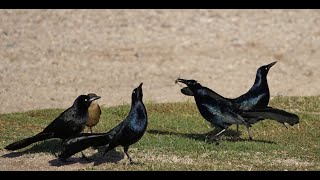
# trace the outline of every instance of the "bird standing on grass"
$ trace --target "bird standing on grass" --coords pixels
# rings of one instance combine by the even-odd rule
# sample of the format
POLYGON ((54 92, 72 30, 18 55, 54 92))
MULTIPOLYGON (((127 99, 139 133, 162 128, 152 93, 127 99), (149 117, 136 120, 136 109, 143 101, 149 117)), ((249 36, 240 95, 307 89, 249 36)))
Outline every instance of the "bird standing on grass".
POLYGON ((249 129, 257 120, 266 119, 274 119, 281 123, 288 122, 291 126, 299 122, 299 118, 297 115, 286 112, 282 110, 269 107, 256 109, 244 110, 241 109, 229 100, 224 98, 210 89, 203 86, 195 80, 188 80, 179 78, 175 81, 178 82, 185 83, 192 92, 197 105, 199 111, 203 118, 210 122, 214 126, 222 129, 221 131, 211 138, 217 139, 230 125, 235 124, 241 124, 246 126, 250 141, 252 138, 249 129))
MULTIPOLYGON (((270 99, 270 95, 267 78, 268 73, 272 66, 278 62, 276 61, 269 64, 259 67, 256 73, 256 77, 254 83, 250 89, 244 94, 234 99, 226 98, 218 94, 207 87, 203 87, 207 92, 211 96, 232 105, 241 110, 251 110, 255 109, 272 108, 268 106, 268 104, 270 99)), ((292 125, 293 121, 292 117, 295 115, 288 113, 280 119, 276 118, 281 116, 269 116, 286 127, 285 123, 292 125)), ((185 87, 180 90, 184 95, 193 96, 192 91, 187 87, 185 87)), ((255 118, 251 118, 250 121, 252 124, 265 119, 258 116, 255 118)), ((286 113, 282 109, 277 112, 286 113)), ((238 123, 237 125, 237 132, 238 130, 238 123)))
POLYGON ((63 150, 59 157, 60 161, 66 161, 66 159, 75 154, 81 151, 90 147, 96 147, 108 145, 104 153, 104 155, 109 151, 120 145, 124 148, 124 152, 128 158, 131 164, 133 162, 132 159, 128 153, 129 146, 135 143, 141 139, 145 132, 147 127, 148 122, 148 118, 146 109, 142 100, 143 95, 142 86, 142 82, 139 86, 132 91, 131 104, 131 108, 129 113, 125 119, 119 124, 115 127, 109 131, 105 133, 97 133, 78 135, 80 136, 65 141, 63 150))
POLYGON ((88 107, 90 106, 91 102, 95 100, 101 98, 95 94, 90 94, 88 95, 81 95, 77 97, 72 106, 63 112, 55 119, 41 132, 34 136, 15 142, 5 147, 5 149, 10 150, 15 150, 23 148, 27 146, 36 142, 48 139, 55 138, 59 138, 63 140, 79 135, 83 130, 87 121, 88 117, 88 107))
MULTIPOLYGON (((278 62, 273 62, 269 64, 262 66, 258 69, 256 73, 256 77, 254 83, 250 89, 244 94, 234 99, 232 99, 226 98, 214 92, 208 88, 204 87, 208 92, 209 95, 215 97, 213 98, 218 98, 223 99, 226 101, 230 101, 233 105, 242 110, 247 110, 252 109, 263 108, 268 106, 270 95, 267 79, 267 75, 271 67, 277 63, 278 62)), ((181 91, 184 95, 193 96, 193 92, 191 91, 189 87, 186 87, 181 89, 181 91)))

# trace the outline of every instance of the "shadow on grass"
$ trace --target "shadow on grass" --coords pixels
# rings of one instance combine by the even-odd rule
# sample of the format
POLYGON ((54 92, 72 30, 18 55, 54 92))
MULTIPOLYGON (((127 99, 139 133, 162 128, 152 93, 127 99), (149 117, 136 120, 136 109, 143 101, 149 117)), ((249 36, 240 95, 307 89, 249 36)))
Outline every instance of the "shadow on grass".
POLYGON ((61 140, 57 139, 50 139, 48 140, 42 141, 28 146, 22 150, 19 150, 2 155, 2 157, 9 158, 13 158, 21 156, 25 154, 31 154, 44 152, 42 153, 49 153, 54 155, 55 154, 59 152, 62 148, 61 140))
MULTIPOLYGON (((213 140, 209 140, 210 137, 218 133, 221 130, 215 129, 207 133, 202 134, 188 133, 182 133, 165 131, 157 130, 148 130, 147 133, 153 134, 168 135, 172 135, 189 138, 205 142, 210 143, 214 143, 218 144, 217 142, 221 141, 220 139, 219 141, 213 140)), ((266 140, 256 140, 254 139, 252 140, 240 138, 240 133, 230 129, 231 130, 226 130, 224 134, 222 135, 223 141, 228 141, 233 142, 242 141, 259 142, 271 144, 276 144, 275 142, 266 140)))
MULTIPOLYGON (((61 161, 57 158, 54 159, 49 161, 50 165, 53 166, 62 166, 70 164, 79 163, 83 164, 92 163, 92 161, 94 166, 99 165, 105 163, 114 163, 118 162, 123 159, 124 159, 124 153, 122 152, 118 152, 115 150, 110 150, 104 157, 103 155, 105 148, 103 147, 99 147, 93 155, 89 157, 89 161, 82 158, 81 153, 80 153, 69 158, 68 158, 67 162, 63 162, 61 161)), ((50 139, 44 141, 33 144, 21 150, 16 151, 12 152, 2 155, 2 157, 7 158, 14 158, 22 156, 25 154, 46 153, 50 153, 56 157, 61 152, 62 148, 61 140, 59 139, 50 139)), ((85 150, 84 153, 85 155, 85 150)))
MULTIPOLYGON (((92 161, 94 166, 96 166, 105 163, 116 163, 123 159, 124 159, 124 153, 122 152, 117 152, 115 149, 111 150, 104 156, 103 155, 105 148, 96 148, 97 151, 99 151, 95 153, 91 156, 87 156, 88 160, 87 160, 83 158, 82 157, 81 153, 78 153, 67 159, 66 163, 62 161, 57 158, 50 161, 49 162, 51 166, 61 166, 73 164, 77 163, 84 164, 92 163, 92 161)), ((83 152, 84 154, 86 153, 84 152, 83 152)))
MULTIPOLYGON (((63 162, 56 158, 50 161, 49 160, 50 165, 55 166, 60 166, 77 163, 85 164, 94 162, 93 166, 99 165, 105 163, 114 163, 118 162, 123 159, 124 159, 124 153, 120 151, 121 152, 117 152, 115 149, 111 150, 104 156, 103 155, 105 148, 106 147, 99 147, 94 150, 95 152, 92 156, 88 157, 89 161, 83 158, 82 159, 81 153, 79 153, 69 158, 68 158, 67 162, 63 162)), ((47 153, 51 154, 57 157, 57 155, 61 153, 62 147, 62 141, 59 139, 49 139, 44 141, 43 141, 32 144, 20 150, 13 151, 3 155, 0 157, 7 158, 14 158, 22 156, 26 154, 47 153)), ((83 151, 84 153, 85 155, 85 151, 83 151)))

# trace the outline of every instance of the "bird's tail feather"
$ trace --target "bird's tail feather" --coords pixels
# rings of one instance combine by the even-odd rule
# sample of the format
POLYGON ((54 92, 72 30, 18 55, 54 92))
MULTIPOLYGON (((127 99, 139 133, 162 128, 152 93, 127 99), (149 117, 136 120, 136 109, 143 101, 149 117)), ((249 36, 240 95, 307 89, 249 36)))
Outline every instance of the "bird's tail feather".
POLYGON ((66 140, 63 144, 63 150, 61 154, 60 153, 59 158, 64 160, 77 153, 90 147, 96 147, 103 146, 109 144, 110 140, 112 139, 110 133, 83 133, 78 136, 74 138, 66 140))
POLYGON ((5 147, 5 149, 10 150, 17 150, 25 147, 33 143, 47 139, 51 138, 53 137, 53 133, 40 133, 36 135, 19 141, 13 143, 8 145, 8 146, 5 147))
MULTIPOLYGON (((257 118, 251 118, 251 120, 256 120, 256 121, 264 119, 269 119, 278 121, 280 123, 287 123, 291 125, 292 126, 295 124, 299 123, 299 116, 298 116, 295 114, 287 112, 286 111, 270 107, 266 107, 268 108, 257 109, 249 110, 243 112, 244 116, 255 117, 257 118)), ((251 123, 253 122, 248 122, 251 123)))
POLYGON ((244 117, 242 118, 246 120, 244 121, 250 124, 253 124, 259 121, 264 120, 264 118, 257 116, 242 115, 240 116, 244 117))

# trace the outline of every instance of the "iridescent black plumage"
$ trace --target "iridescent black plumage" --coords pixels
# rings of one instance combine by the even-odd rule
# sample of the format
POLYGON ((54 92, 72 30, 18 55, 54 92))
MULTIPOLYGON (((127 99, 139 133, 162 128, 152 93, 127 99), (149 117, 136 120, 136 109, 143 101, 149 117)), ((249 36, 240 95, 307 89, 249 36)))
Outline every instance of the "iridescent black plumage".
POLYGON ((132 160, 128 153, 129 146, 135 143, 142 138, 146 130, 148 122, 147 112, 143 103, 142 99, 143 95, 142 88, 142 82, 138 87, 133 90, 132 94, 132 98, 131 109, 127 117, 119 124, 115 127, 109 131, 105 133, 101 133, 83 134, 75 138, 68 140, 64 143, 64 150, 59 156, 60 160, 65 160, 80 151, 90 147, 95 147, 108 145, 107 149, 106 149, 104 154, 118 146, 123 146, 125 152, 131 163, 132 160))
MULTIPOLYGON (((267 80, 267 76, 268 72, 270 69, 276 62, 274 62, 267 65, 261 66, 257 71, 255 81, 253 85, 249 90, 249 91, 242 95, 234 99, 232 99, 226 98, 220 95, 206 87, 204 87, 208 92, 209 95, 215 98, 217 98, 224 101, 230 101, 227 103, 230 103, 242 110, 247 110, 257 108, 262 108, 267 107, 270 97, 269 89, 267 80)), ((191 90, 187 87, 181 89, 181 91, 184 95, 193 96, 193 94, 191 90)))
MULTIPOLYGON (((270 94, 267 79, 267 75, 270 69, 277 62, 274 62, 267 65, 261 66, 257 71, 255 81, 253 85, 249 90, 249 91, 242 95, 234 99, 226 98, 206 87, 203 87, 208 93, 211 97, 224 101, 224 102, 237 108, 242 111, 259 109, 262 111, 267 108, 270 113, 277 114, 281 113, 281 116, 276 115, 268 116, 268 119, 276 120, 278 122, 284 124, 285 122, 291 125, 298 123, 299 119, 297 115, 270 107, 268 105, 270 98, 270 94)), ((248 113, 247 117, 251 125, 259 121, 266 119, 259 116, 252 117, 248 115, 254 113, 248 113)), ((189 96, 193 96, 193 94, 189 87, 181 88, 182 93, 189 96)), ((237 129, 238 131, 238 124, 237 129)))
POLYGON ((260 108, 264 108, 268 106, 270 95, 267 79, 267 75, 270 69, 276 62, 274 62, 267 65, 261 66, 257 71, 255 81, 253 85, 249 90, 248 92, 234 99, 233 98, 233 103, 239 108, 242 110, 247 110, 260 108))
POLYGON ((95 94, 91 94, 89 95, 80 95, 74 102, 72 106, 63 112, 55 119, 41 132, 36 135, 16 142, 9 145, 4 148, 10 150, 15 150, 23 148, 33 143, 44 140, 52 138, 59 138, 63 140, 80 134, 84 128, 86 122, 88 118, 88 107, 90 106, 91 102, 95 100, 101 98, 95 94))
POLYGON ((286 112, 282 110, 277 109, 270 107, 259 108, 257 109, 244 110, 240 108, 234 102, 229 99, 224 98, 210 89, 201 85, 197 81, 193 80, 178 79, 177 81, 186 84, 188 88, 193 94, 195 100, 200 113, 204 118, 215 126, 223 129, 215 137, 225 131, 230 125, 235 124, 242 124, 246 126, 249 134, 249 138, 252 139, 249 130, 250 124, 253 124, 259 120, 270 118, 282 123, 287 122, 291 125, 295 124, 299 122, 299 118, 297 115, 286 112))

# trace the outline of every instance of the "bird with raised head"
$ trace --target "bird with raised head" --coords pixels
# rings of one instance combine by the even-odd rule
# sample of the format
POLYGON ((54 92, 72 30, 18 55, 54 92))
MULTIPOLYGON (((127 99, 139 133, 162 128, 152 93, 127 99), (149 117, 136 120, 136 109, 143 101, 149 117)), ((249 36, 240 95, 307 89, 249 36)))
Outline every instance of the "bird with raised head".
POLYGON ((195 80, 179 79, 176 80, 176 82, 185 83, 192 92, 197 105, 199 111, 203 118, 210 122, 214 126, 223 129, 213 137, 216 138, 226 130, 230 125, 234 124, 241 125, 241 124, 246 126, 249 134, 249 139, 252 139, 249 129, 251 125, 262 119, 271 119, 276 120, 281 123, 287 122, 291 125, 297 124, 299 122, 299 118, 297 115, 278 109, 270 107, 261 108, 246 110, 241 109, 231 101, 225 98, 208 88, 203 86, 195 80))
POLYGON ((60 160, 64 161, 71 156, 87 148, 92 147, 107 146, 104 155, 109 151, 113 149, 118 146, 122 146, 126 155, 131 163, 133 162, 128 152, 129 146, 135 143, 141 139, 145 132, 147 127, 148 122, 148 118, 146 109, 142 100, 143 95, 142 86, 142 82, 139 86, 132 91, 131 100, 131 108, 129 113, 125 119, 120 123, 112 129, 105 133, 96 133, 79 135, 79 136, 68 140, 64 142, 64 147, 62 152, 59 156, 60 160))
MULTIPOLYGON (((254 83, 250 89, 244 94, 238 97, 233 99, 229 98, 226 98, 206 87, 203 87, 208 93, 211 96, 232 105, 241 110, 245 110, 262 109, 272 108, 268 106, 270 98, 270 94, 269 89, 267 78, 268 73, 272 66, 273 66, 278 62, 276 61, 269 64, 259 67, 256 73, 256 77, 254 83)), ((284 116, 272 116, 268 117, 282 124, 287 128, 286 123, 291 125, 295 124, 297 120, 296 115, 282 110, 277 110, 284 116)), ((181 89, 181 93, 188 96, 193 96, 193 94, 189 87, 185 87, 181 89)), ((250 118, 250 121, 252 124, 265 119, 258 116, 255 118, 250 118)), ((237 125, 237 132, 238 130, 238 123, 237 125)))

